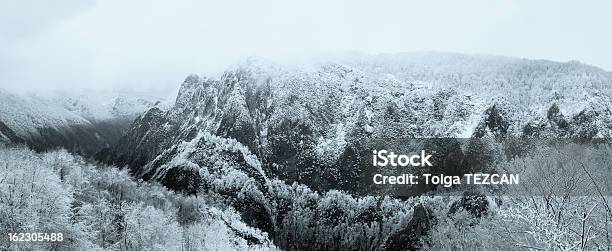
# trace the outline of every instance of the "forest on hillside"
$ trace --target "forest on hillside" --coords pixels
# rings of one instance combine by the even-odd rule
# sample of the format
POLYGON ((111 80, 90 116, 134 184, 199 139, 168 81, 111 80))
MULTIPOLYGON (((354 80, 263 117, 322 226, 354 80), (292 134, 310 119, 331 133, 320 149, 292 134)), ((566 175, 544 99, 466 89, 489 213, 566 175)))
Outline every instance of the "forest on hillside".
POLYGON ((611 73, 583 64, 455 54, 416 54, 374 57, 326 63, 312 68, 297 68, 249 59, 216 77, 187 76, 173 99, 164 102, 120 95, 89 100, 87 95, 74 99, 61 96, 60 102, 4 93, 0 105, 0 249, 19 250, 351 250, 491 250, 605 250, 612 247, 612 173, 610 136, 612 132, 611 73), (475 173, 520 175, 517 186, 456 186, 428 185, 393 187, 371 185, 373 171, 393 175, 401 173, 459 175, 475 173), (433 167, 427 169, 417 168, 372 170, 371 153, 380 148, 402 153, 431 151, 433 167), (18 241, 22 234, 55 233, 55 241, 18 241))
MULTIPOLYGON (((37 153, 22 147, 2 146, 0 153, 0 230, 12 233, 63 233, 63 242, 9 242, 6 235, 0 238, 0 248, 12 250, 263 250, 277 249, 268 234, 248 226, 223 196, 201 194, 189 196, 175 193, 158 184, 135 180, 125 171, 115 167, 97 164, 62 150, 37 153)), ((513 249, 604 250, 610 246, 612 219, 609 209, 610 197, 546 195, 542 196, 486 196, 476 193, 471 194, 439 196, 425 196, 404 200, 373 196, 355 197, 334 190, 321 195, 301 185, 285 186, 278 183, 276 194, 277 203, 285 202, 287 209, 282 233, 276 233, 277 241, 292 240, 282 245, 300 249, 308 246, 323 249, 384 249, 405 248, 414 245, 435 250, 478 249, 513 249)), ((544 158, 531 159, 525 158, 509 163, 514 166, 531 166, 544 158)), ((548 159, 561 159, 560 155, 548 152, 548 159)))
POLYGON ((1 147, 0 155, 0 225, 3 235, 0 239, 0 248, 11 250, 196 250, 275 249, 263 232, 246 226, 232 209, 208 200, 204 197, 184 196, 175 193, 159 185, 133 180, 126 171, 111 167, 94 165, 63 150, 39 153, 23 148, 1 147), (63 241, 22 242, 9 240, 7 233, 63 233, 63 241))

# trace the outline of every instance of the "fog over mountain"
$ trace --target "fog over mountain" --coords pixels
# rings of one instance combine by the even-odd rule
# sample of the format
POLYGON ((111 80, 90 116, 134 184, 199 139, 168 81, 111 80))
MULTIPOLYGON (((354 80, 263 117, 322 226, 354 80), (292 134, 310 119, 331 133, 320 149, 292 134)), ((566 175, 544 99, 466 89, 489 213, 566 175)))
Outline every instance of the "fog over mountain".
POLYGON ((48 4, 29 1, 0 2, 0 56, 0 250, 609 250, 612 246, 612 63, 609 55, 612 33, 605 32, 612 21, 610 1, 565 2, 551 1, 398 2, 330 1, 291 2, 281 1, 234 2, 190 1, 61 1, 48 4), (379 165, 383 150, 392 161, 379 165))
POLYGON ((78 91, 49 94, 45 96, 35 95, 20 95, 0 90, 0 141, 19 143, 25 143, 35 149, 40 151, 57 148, 65 148, 86 155, 91 155, 117 141, 129 127, 133 119, 150 107, 156 104, 161 104, 162 98, 142 94, 113 92, 89 91, 78 92, 78 91))
POLYGON ((475 1, 468 3, 435 1, 431 2, 393 1, 378 3, 366 1, 325 1, 321 0, 288 3, 280 0, 269 0, 254 2, 232 1, 198 1, 186 0, 169 2, 159 1, 81 1, 63 0, 46 3, 28 1, 2 1, 0 7, 0 64, 0 88, 23 92, 28 91, 81 88, 110 89, 130 87, 139 90, 158 89, 165 90, 172 87, 187 74, 194 73, 209 75, 223 71, 247 57, 254 56, 290 61, 302 61, 327 55, 356 51, 372 54, 421 51, 459 52, 471 54, 500 55, 534 59, 546 59, 564 62, 575 60, 611 71, 612 65, 609 55, 612 36, 607 31, 612 20, 607 10, 612 9, 611 2, 603 0, 591 0, 587 2, 561 1, 475 1))
MULTIPOLYGON (((128 171, 132 180, 161 185, 176 193, 165 200, 180 201, 196 196, 207 200, 160 204, 135 192, 126 192, 136 201, 124 210, 113 205, 126 199, 110 196, 108 205, 117 225, 131 224, 133 217, 160 217, 181 229, 178 236, 164 236, 159 244, 172 250, 177 240, 185 245, 194 245, 209 232, 193 232, 194 223, 200 229, 211 229, 208 208, 229 207, 244 230, 236 230, 235 222, 222 223, 232 241, 219 240, 202 246, 223 245, 231 249, 239 248, 326 249, 393 250, 398 248, 419 249, 436 249, 459 245, 461 238, 452 234, 459 228, 483 241, 463 246, 473 248, 503 248, 509 245, 527 245, 544 248, 573 246, 581 236, 572 232, 581 227, 574 219, 582 212, 580 205, 597 204, 609 197, 611 167, 606 162, 610 147, 589 148, 589 156, 580 163, 592 180, 573 191, 600 191, 600 195, 581 197, 570 204, 540 211, 547 198, 524 202, 503 196, 507 189, 479 189, 475 191, 443 190, 438 186, 416 186, 409 189, 410 196, 389 197, 395 190, 380 190, 369 182, 370 168, 359 161, 377 147, 404 149, 392 139, 423 139, 420 147, 435 151, 436 172, 443 174, 481 172, 519 172, 527 178, 526 188, 542 185, 546 177, 558 180, 562 166, 552 165, 548 174, 534 174, 542 171, 539 161, 561 158, 566 150, 539 143, 538 139, 568 139, 580 142, 605 142, 612 134, 611 90, 612 73, 577 62, 560 62, 450 53, 402 53, 371 56, 354 54, 300 65, 279 63, 259 58, 248 59, 217 76, 187 75, 174 99, 168 100, 131 93, 110 93, 60 94, 43 97, 2 93, 0 138, 8 148, 7 157, 22 143, 42 152, 60 147, 94 158, 99 166, 110 165, 128 171), (553 236, 537 232, 534 227, 552 223, 546 217, 556 209, 568 213, 568 223, 553 236), (518 215, 527 217, 515 222, 510 231, 504 223, 518 215), (144 206, 151 214, 137 216, 132 214, 144 206), (515 235, 516 229, 527 234, 515 235), (187 233, 195 240, 185 240, 187 233), (470 224, 465 230, 460 224, 470 224)), ((139 228, 125 229, 112 227, 90 239, 73 239, 69 246, 143 248, 150 244, 129 237, 141 234, 139 228), (103 233, 115 233, 113 239, 98 235, 103 233)), ((600 235, 591 239, 588 245, 605 245, 610 241, 600 234, 611 226, 605 213, 609 205, 598 208, 589 223, 600 235)), ((67 152, 42 156, 62 165, 73 166, 67 152)), ((124 190, 111 185, 94 188, 123 196, 124 190)), ((27 227, 14 220, 18 213, 8 218, 13 229, 27 227)), ((80 197, 66 200, 99 206, 80 197)), ((76 170, 57 167, 60 177, 76 170)), ((85 230, 68 228, 62 231, 73 235, 85 230)), ((124 174, 111 174, 110 179, 125 180, 124 174)), ((561 187, 553 186, 545 188, 556 194, 561 187)), ((560 176, 574 183, 575 176, 560 176)), ((94 179, 79 173, 79 179, 94 179)), ((125 181, 124 186, 140 186, 125 181)), ((36 153, 26 152, 18 156, 28 156, 36 153)))

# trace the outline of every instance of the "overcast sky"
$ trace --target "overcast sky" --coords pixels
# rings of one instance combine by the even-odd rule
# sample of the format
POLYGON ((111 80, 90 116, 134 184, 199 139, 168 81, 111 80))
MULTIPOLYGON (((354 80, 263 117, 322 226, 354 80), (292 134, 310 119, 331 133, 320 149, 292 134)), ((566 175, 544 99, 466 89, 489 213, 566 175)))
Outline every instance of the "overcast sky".
POLYGON ((234 1, 230 0, 208 1, 104 0, 45 1, 26 0, 2 0, 0 4, 0 88, 18 91, 78 88, 161 88, 178 85, 188 73, 210 74, 221 71, 229 65, 249 56, 258 56, 276 59, 297 59, 317 55, 353 51, 376 53, 422 51, 445 51, 512 56, 563 61, 576 60, 612 71, 612 1, 566 1, 560 0, 484 1, 356 1, 307 0, 299 1, 234 1))

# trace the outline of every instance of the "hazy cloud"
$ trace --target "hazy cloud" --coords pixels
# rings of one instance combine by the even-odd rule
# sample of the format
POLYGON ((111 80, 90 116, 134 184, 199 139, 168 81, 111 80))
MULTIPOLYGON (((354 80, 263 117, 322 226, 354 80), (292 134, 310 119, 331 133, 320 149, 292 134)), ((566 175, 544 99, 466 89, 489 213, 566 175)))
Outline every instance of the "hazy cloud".
POLYGON ((458 1, 260 1, 171 1, 141 0, 131 1, 107 0, 90 3, 83 1, 29 1, 3 1, 0 5, 0 27, 2 34, 0 41, 0 87, 15 90, 70 88, 162 88, 178 84, 186 74, 193 72, 208 74, 221 71, 230 64, 248 56, 260 56, 280 59, 301 58, 333 52, 358 51, 373 53, 430 50, 503 55, 564 61, 575 59, 610 70, 612 66, 611 50, 612 36, 610 32, 612 2, 608 1, 458 1))

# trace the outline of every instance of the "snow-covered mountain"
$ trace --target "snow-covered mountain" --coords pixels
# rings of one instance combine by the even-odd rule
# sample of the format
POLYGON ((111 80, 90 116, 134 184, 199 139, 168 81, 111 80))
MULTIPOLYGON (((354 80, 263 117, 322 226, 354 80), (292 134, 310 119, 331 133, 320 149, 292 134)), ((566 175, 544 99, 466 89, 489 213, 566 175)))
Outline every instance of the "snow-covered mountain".
POLYGON ((161 103, 165 94, 161 93, 142 93, 131 91, 114 91, 92 90, 83 90, 76 92, 63 92, 59 91, 48 95, 46 98, 68 110, 90 121, 100 121, 122 119, 133 119, 152 106, 161 103))
MULTIPOLYGON (((402 54, 337 60, 343 63, 326 63, 315 69, 307 68, 285 67, 259 61, 249 61, 230 70, 217 79, 201 78, 195 75, 188 76, 182 85, 174 106, 167 111, 153 108, 140 117, 127 135, 111 150, 113 159, 122 165, 127 164, 143 175, 150 170, 140 168, 152 161, 165 150, 183 141, 189 141, 201 132, 238 141, 267 165, 301 166, 308 169, 314 163, 332 165, 356 143, 364 139, 405 138, 534 137, 572 137, 587 138, 612 136, 611 110, 612 78, 609 72, 574 62, 564 63, 484 56, 470 56, 454 54, 402 54)), ((297 174, 290 178, 300 180, 301 175, 297 174)), ((286 174, 288 168, 280 168, 286 174)), ((278 169, 267 166, 269 170, 278 169)))
POLYGON ((404 244, 415 245, 430 225, 428 208, 416 207, 412 212, 416 222, 401 226, 423 229, 423 233, 399 229, 389 222, 401 222, 403 215, 389 216, 382 209, 381 203, 395 206, 398 213, 409 204, 376 201, 370 197, 355 197, 335 190, 350 191, 356 196, 365 189, 359 179, 364 170, 354 160, 365 152, 369 140, 405 138, 452 138, 561 137, 588 140, 598 137, 612 137, 612 116, 611 111, 612 73, 576 62, 561 63, 549 61, 439 53, 415 53, 374 56, 351 56, 307 67, 279 65, 258 60, 250 60, 227 71, 219 77, 207 78, 190 74, 182 84, 174 105, 168 109, 151 108, 137 119, 123 138, 97 155, 98 159, 121 166, 128 166, 133 174, 146 180, 157 180, 168 187, 191 194, 203 192, 224 198, 241 213, 246 222, 269 233, 279 246, 291 249, 371 249, 399 247, 404 244), (375 218, 381 229, 370 229, 375 218), (355 233, 346 240, 341 233, 355 233), (360 227, 369 228, 363 232, 353 230, 360 227), (288 248, 288 243, 302 243, 288 248))
POLYGON ((161 99, 149 96, 145 97, 108 92, 56 93, 43 96, 32 94, 19 95, 0 90, 0 141, 16 143, 25 143, 34 149, 41 150, 58 147, 63 147, 83 154, 90 155, 114 143, 130 125, 133 119, 146 109, 150 108, 161 99))

